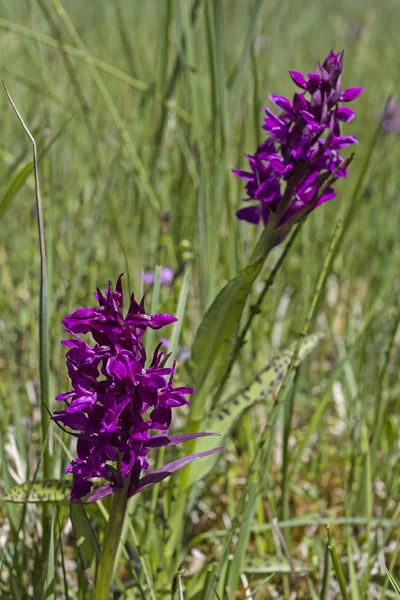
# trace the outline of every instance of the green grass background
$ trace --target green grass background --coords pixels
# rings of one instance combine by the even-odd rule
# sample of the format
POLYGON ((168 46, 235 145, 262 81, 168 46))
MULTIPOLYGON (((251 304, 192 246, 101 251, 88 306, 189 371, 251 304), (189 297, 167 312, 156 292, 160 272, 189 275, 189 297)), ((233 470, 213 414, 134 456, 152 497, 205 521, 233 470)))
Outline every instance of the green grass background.
MULTIPOLYGON (((326 332, 326 339, 297 377, 294 413, 289 434, 289 465, 325 393, 331 372, 343 357, 349 358, 327 401, 321 420, 299 459, 299 470, 291 486, 289 518, 303 518, 316 513, 331 517, 367 518, 368 526, 333 528, 350 582, 352 598, 383 597, 390 589, 377 561, 378 548, 398 580, 400 564, 395 560, 399 527, 399 400, 398 359, 400 339, 395 330, 399 312, 399 133, 373 138, 379 113, 387 96, 399 93, 399 2, 307 0, 131 0, 101 1, 0 0, 0 70, 14 100, 38 142, 48 261, 51 396, 67 389, 61 319, 67 312, 92 301, 92 292, 124 272, 125 287, 142 294, 141 272, 162 264, 180 271, 172 287, 162 289, 158 310, 175 312, 185 270, 191 269, 189 292, 179 344, 191 346, 200 319, 222 285, 247 263, 258 231, 234 217, 244 195, 242 183, 229 170, 247 165, 243 153, 253 153, 262 136, 262 106, 270 106, 268 94, 293 94, 289 69, 311 72, 330 50, 345 50, 343 86, 364 86, 364 94, 354 103, 358 117, 343 129, 360 140, 348 179, 337 185, 338 198, 319 209, 308 220, 255 321, 228 389, 246 385, 271 357, 299 334, 337 221, 353 204, 354 212, 336 256, 311 329, 326 332), (371 519, 387 519, 377 531, 371 519), (372 557, 365 575, 362 556, 372 557), (367 171, 363 170, 369 151, 373 153, 367 171), (377 419, 379 405, 384 407, 382 420, 377 419)), ((31 159, 31 147, 4 95, 0 92, 0 414, 4 489, 33 473, 40 453, 38 344, 39 253, 32 173, 22 182, 21 174, 31 159)), ((209 540, 222 534, 249 464, 266 411, 259 407, 239 424, 206 497, 200 520, 192 533, 209 540)), ((320 563, 327 537, 324 528, 312 527, 312 517, 307 526, 284 529, 289 553, 317 571, 294 582, 277 574, 258 598, 285 597, 293 589, 300 598, 322 597, 320 563)), ((275 515, 281 518, 282 472, 279 461, 282 434, 278 428, 267 490, 257 508, 253 526, 263 528, 275 515)), ((248 556, 286 554, 268 531, 260 536, 253 532, 247 551, 248 556)), ((6 598, 33 597, 27 583, 11 592, 5 564, 1 584, 6 598)), ((62 476, 67 457, 53 438, 52 476, 62 476)), ((208 561, 218 558, 218 542, 198 542, 208 561)), ((13 518, 3 505, 0 510, 3 544, 7 539, 7 519, 13 518)), ((327 598, 341 598, 336 582, 328 582, 327 598)), ((190 361, 179 371, 182 382, 190 378, 190 361)), ((29 526, 39 535, 33 515, 29 526)), ((151 288, 146 290, 148 307, 151 302, 151 288)), ((56 564, 62 564, 58 545, 56 564)), ((27 557, 33 548, 26 540, 27 557)))

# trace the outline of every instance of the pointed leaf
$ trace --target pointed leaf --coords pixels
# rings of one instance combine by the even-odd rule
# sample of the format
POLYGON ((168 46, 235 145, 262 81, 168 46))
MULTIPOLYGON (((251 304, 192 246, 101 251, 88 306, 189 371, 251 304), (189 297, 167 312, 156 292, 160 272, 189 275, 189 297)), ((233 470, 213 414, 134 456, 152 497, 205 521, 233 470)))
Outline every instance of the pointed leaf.
POLYGON ((28 482, 14 487, 1 499, 7 502, 23 503, 27 502, 32 503, 55 502, 62 502, 70 499, 71 482, 67 480, 49 479, 40 481, 28 482))
POLYGON ((73 529, 77 544, 78 555, 87 580, 91 582, 94 578, 88 570, 92 567, 94 562, 98 560, 100 556, 100 546, 86 514, 84 506, 82 504, 70 502, 70 516, 73 529))
POLYGON ((168 477, 180 469, 196 460, 218 452, 224 449, 223 447, 219 447, 207 451, 189 455, 178 459, 169 463, 145 476, 139 482, 139 486, 134 491, 130 492, 129 497, 135 495, 139 492, 150 487, 168 477))
POLYGON ((87 504, 93 503, 95 502, 114 493, 118 488, 109 484, 106 484, 96 489, 87 500, 82 503, 87 504))
POLYGON ((207 396, 220 382, 229 363, 233 349, 242 313, 253 284, 262 267, 263 258, 255 263, 239 271, 238 275, 225 286, 218 295, 206 313, 198 329, 192 351, 192 357, 197 367, 197 375, 195 383, 195 391, 191 400, 191 418, 198 421, 208 410, 207 396))
MULTIPOLYGON (((257 402, 267 402, 273 399, 277 388, 280 384, 289 365, 297 342, 295 342, 279 355, 273 358, 268 367, 259 373, 250 385, 232 396, 215 408, 204 422, 204 429, 215 432, 223 437, 228 434, 239 417, 257 402)), ((194 468, 190 468, 190 472, 184 479, 184 487, 189 487, 204 477, 215 466, 216 456, 204 461, 194 468)), ((314 350, 323 338, 322 334, 314 334, 305 338, 296 361, 296 367, 314 350)), ((201 452, 204 448, 204 440, 197 440, 194 444, 194 452, 201 452)), ((207 440, 207 447, 217 444, 216 440, 207 440)))
POLYGON ((216 433, 194 433, 192 434, 181 434, 170 436, 158 435, 154 436, 146 443, 147 447, 159 447, 174 446, 198 438, 214 436, 220 435, 216 433))

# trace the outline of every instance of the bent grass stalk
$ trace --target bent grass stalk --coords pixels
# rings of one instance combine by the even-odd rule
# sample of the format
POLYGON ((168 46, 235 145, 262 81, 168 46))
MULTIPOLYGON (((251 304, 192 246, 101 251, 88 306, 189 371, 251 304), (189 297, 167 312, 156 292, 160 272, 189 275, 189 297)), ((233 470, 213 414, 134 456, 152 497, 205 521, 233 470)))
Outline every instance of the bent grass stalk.
MULTIPOLYGON (((35 184, 35 193, 40 255, 40 289, 39 312, 39 359, 41 402, 41 427, 43 450, 43 475, 45 479, 50 477, 50 457, 48 445, 49 423, 45 407, 49 404, 50 393, 49 388, 49 330, 48 295, 45 238, 43 212, 40 189, 37 150, 36 142, 18 110, 9 92, 4 80, 2 80, 8 99, 26 134, 32 143, 33 155, 33 164, 35 184)), ((44 502, 42 512, 42 525, 43 529, 42 548, 42 572, 45 566, 47 554, 50 542, 50 524, 48 506, 44 502)))

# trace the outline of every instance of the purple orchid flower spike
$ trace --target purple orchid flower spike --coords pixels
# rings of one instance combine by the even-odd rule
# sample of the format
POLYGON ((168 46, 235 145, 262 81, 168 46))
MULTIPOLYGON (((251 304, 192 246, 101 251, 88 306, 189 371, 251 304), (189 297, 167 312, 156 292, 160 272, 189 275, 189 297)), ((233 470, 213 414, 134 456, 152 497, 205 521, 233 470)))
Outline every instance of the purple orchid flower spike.
POLYGON ((67 316, 63 321, 66 331, 74 337, 61 343, 68 347, 66 359, 72 390, 57 396, 57 400, 65 404, 66 409, 54 411, 52 419, 77 439, 77 457, 67 466, 67 472, 75 475, 70 499, 79 501, 91 492, 94 478, 101 478, 108 483, 92 493, 88 502, 93 502, 124 487, 126 479, 131 495, 153 484, 207 453, 183 457, 148 475, 140 476, 148 467, 147 456, 150 450, 180 444, 195 438, 215 434, 207 433, 169 435, 173 409, 185 405, 193 389, 188 387, 175 387, 173 383, 175 363, 167 367, 168 356, 161 351, 161 344, 156 348, 150 364, 146 367, 146 354, 142 341, 147 328, 158 329, 175 321, 175 317, 168 314, 146 315, 143 301, 138 304, 132 294, 126 315, 120 275, 114 291, 111 281, 104 293, 98 290, 95 296, 99 306, 92 308, 82 308, 67 316), (91 333, 94 343, 90 344, 79 336, 91 333))
POLYGON ((266 226, 272 215, 276 215, 278 227, 285 225, 286 229, 303 217, 309 209, 313 209, 325 201, 335 198, 333 187, 328 187, 320 198, 317 193, 335 170, 337 177, 346 177, 347 173, 344 166, 337 171, 343 160, 339 152, 344 147, 358 143, 356 136, 341 136, 341 123, 349 123, 355 118, 355 110, 338 104, 351 102, 361 94, 363 88, 355 87, 342 90, 343 52, 337 53, 331 51, 323 63, 318 65, 316 71, 306 75, 292 69, 289 73, 294 83, 301 90, 294 94, 292 101, 282 96, 271 94, 269 99, 281 111, 278 115, 268 108, 264 108, 266 115, 263 128, 269 136, 259 147, 254 155, 247 155, 251 171, 233 170, 235 174, 246 182, 246 202, 254 200, 258 202, 238 210, 236 214, 239 219, 255 224, 262 222, 266 226))

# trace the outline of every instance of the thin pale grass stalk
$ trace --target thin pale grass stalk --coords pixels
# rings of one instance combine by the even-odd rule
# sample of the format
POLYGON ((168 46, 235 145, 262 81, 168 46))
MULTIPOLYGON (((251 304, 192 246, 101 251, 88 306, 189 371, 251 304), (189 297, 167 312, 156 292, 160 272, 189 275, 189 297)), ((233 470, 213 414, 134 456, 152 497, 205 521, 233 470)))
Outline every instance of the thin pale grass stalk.
MULTIPOLYGON (((295 365, 302 342, 305 338, 308 332, 316 311, 321 294, 324 286, 334 257, 337 250, 343 223, 341 219, 337 224, 331 240, 330 246, 321 271, 317 280, 310 307, 301 331, 287 372, 290 374, 295 365)), ((282 477, 282 516, 283 520, 287 520, 289 516, 289 503, 290 481, 288 475, 289 464, 288 457, 288 447, 291 428, 291 424, 294 407, 294 395, 292 395, 292 399, 287 405, 286 409, 287 413, 286 420, 286 424, 284 428, 284 441, 283 452, 285 459, 283 462, 282 477)), ((282 385, 283 389, 286 384, 288 375, 286 375, 282 385)))
POLYGON ((240 525, 238 535, 232 560, 229 563, 225 582, 225 586, 231 591, 232 595, 235 595, 239 585, 241 568, 248 549, 248 544, 250 536, 251 525, 253 520, 256 506, 256 502, 259 492, 258 483, 252 479, 246 487, 246 495, 242 513, 240 515, 240 525))
POLYGON ((54 540, 55 536, 55 531, 56 511, 54 511, 51 520, 50 540, 47 559, 47 568, 46 585, 45 596, 46 600, 56 600, 55 593, 55 568, 56 556, 54 540))
POLYGON ((218 579, 216 572, 218 566, 214 564, 210 566, 207 570, 207 572, 204 584, 203 591, 204 600, 211 600, 213 593, 218 597, 218 593, 215 587, 218 579))
MULTIPOLYGON (((51 472, 49 448, 48 449, 49 419, 44 406, 49 405, 50 394, 49 385, 49 326, 48 303, 47 275, 46 262, 45 236, 42 203, 41 199, 36 142, 18 110, 3 79, 3 84, 9 101, 20 122, 21 126, 32 143, 35 185, 35 193, 39 239, 40 259, 40 293, 39 316, 39 359, 41 402, 41 424, 43 455, 43 475, 45 479, 49 477, 51 472)), ((50 540, 50 524, 47 504, 44 502, 42 510, 42 525, 43 529, 42 550, 42 568, 45 564, 50 540)))
POLYGON ((394 588, 397 592, 400 598, 400 587, 391 575, 394 570, 396 565, 396 561, 398 557, 400 548, 400 532, 397 537, 396 543, 396 547, 394 552, 388 569, 385 564, 384 564, 380 557, 378 557, 380 562, 383 566, 387 574, 387 578, 384 584, 383 589, 384 596, 386 591, 388 588, 390 582, 394 588))
POLYGON ((121 2, 116 2, 114 6, 117 19, 121 42, 124 50, 128 66, 132 77, 135 78, 136 74, 136 70, 134 58, 135 52, 132 43, 132 37, 130 32, 128 32, 127 25, 124 19, 123 12, 121 9, 121 2))
POLYGON ((381 433, 384 417, 386 411, 388 400, 385 396, 385 391, 388 375, 388 371, 395 349, 395 343, 396 335, 400 325, 400 306, 398 306, 389 337, 389 341, 386 349, 384 362, 379 375, 378 391, 378 395, 373 424, 373 430, 370 448, 371 454, 371 467, 373 470, 375 463, 377 450, 378 450, 381 433))
POLYGON ((343 600, 350 600, 348 594, 343 572, 340 563, 338 555, 331 535, 331 531, 329 525, 327 525, 328 539, 328 546, 332 561, 333 567, 343 600))
POLYGON ((324 558, 324 562, 323 575, 321 592, 320 596, 320 600, 328 600, 329 596, 330 578, 330 558, 329 543, 327 542, 325 547, 324 558))
POLYGON ((59 541, 61 561, 62 579, 64 592, 65 600, 69 600, 69 588, 67 576, 63 543, 63 536, 62 527, 59 515, 59 509, 57 505, 57 521, 59 533, 59 541))
MULTIPOLYGON (((358 584, 358 575, 356 572, 353 556, 352 543, 352 537, 350 531, 348 531, 347 538, 347 551, 348 565, 350 586, 351 596, 352 600, 360 600, 360 594, 358 584)), ((369 523, 371 523, 371 519, 368 519, 369 523)), ((346 529, 349 530, 349 528, 346 529)))
MULTIPOLYGON (((364 517, 324 517, 317 513, 312 516, 290 519, 287 521, 279 521, 279 525, 280 529, 287 529, 304 527, 329 525, 340 526, 365 526, 369 520, 364 517)), ((226 532, 221 530, 213 530, 200 534, 192 539, 192 545, 199 544, 205 540, 215 537, 217 539, 226 535, 226 532)), ((394 527, 396 528, 400 526, 400 517, 393 520, 389 519, 380 519, 374 518, 370 520, 373 527, 390 528, 394 527)), ((251 534, 270 532, 273 528, 271 523, 266 523, 262 524, 256 524, 251 527, 251 534)), ((232 533, 236 534, 237 530, 232 533)))
MULTIPOLYGON (((12 482, 8 466, 5 448, 5 437, 2 424, 0 424, 0 460, 2 472, 2 480, 5 494, 12 488, 12 482)), ((18 526, 18 519, 16 507, 8 502, 6 505, 7 514, 13 537, 13 541, 16 546, 18 538, 17 536, 18 526)), ((3 414, 1 414, 1 422, 4 423, 3 414)), ((2 397, 1 401, 3 401, 2 397)))
POLYGON ((372 506, 373 502, 372 495, 372 485, 371 458, 370 447, 368 441, 368 434, 367 427, 364 423, 361 430, 361 452, 363 456, 364 467, 361 482, 362 494, 365 504, 365 515, 367 519, 366 532, 366 568, 361 583, 361 597, 367 597, 370 575, 370 571, 369 566, 371 557, 372 547, 371 521, 372 517, 372 506))
POLYGON ((274 574, 268 576, 263 580, 251 591, 252 595, 254 595, 267 583, 274 577, 274 574))

